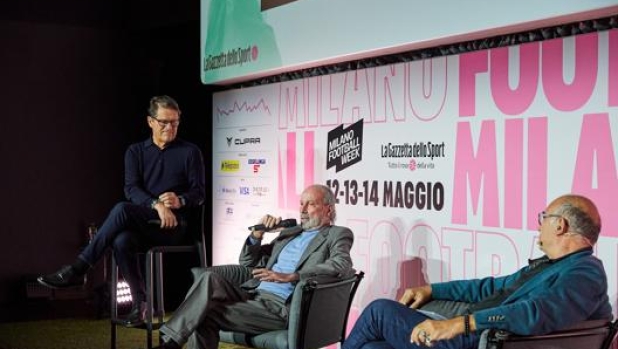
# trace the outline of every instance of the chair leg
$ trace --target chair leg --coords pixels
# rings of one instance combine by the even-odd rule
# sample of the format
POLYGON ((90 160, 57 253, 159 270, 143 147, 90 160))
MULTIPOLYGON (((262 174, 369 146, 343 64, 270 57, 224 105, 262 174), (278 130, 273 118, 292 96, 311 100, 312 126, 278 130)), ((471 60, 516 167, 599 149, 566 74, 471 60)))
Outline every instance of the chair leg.
POLYGON ((111 335, 111 349, 116 349, 117 345, 117 327, 116 323, 117 317, 117 288, 118 272, 116 263, 114 258, 112 255, 112 261, 110 287, 110 303, 111 307, 110 311, 111 335))
MULTIPOLYGON (((156 315, 158 323, 156 324, 159 326, 164 322, 164 313, 163 280, 163 257, 161 252, 148 252, 146 260, 146 276, 147 308, 146 315, 147 345, 147 349, 152 349, 154 326, 154 319, 156 315), (156 308, 154 301, 154 291, 156 288, 156 308)), ((159 335, 159 344, 162 344, 162 339, 159 335)))
POLYGON ((116 325, 113 320, 112 322, 111 320, 111 349, 116 349, 117 335, 117 330, 116 325))
MULTIPOLYGON (((165 312, 164 308, 163 279, 163 253, 157 253, 155 257, 156 287, 157 300, 156 313, 158 323, 159 327, 164 321, 165 312)), ((159 345, 163 344, 162 343, 162 339, 159 333, 159 345)))
POLYGON ((146 291, 147 303, 146 316, 145 323, 146 321, 147 339, 147 349, 152 349, 153 325, 152 321, 153 319, 153 269, 153 253, 149 251, 146 255, 146 291))

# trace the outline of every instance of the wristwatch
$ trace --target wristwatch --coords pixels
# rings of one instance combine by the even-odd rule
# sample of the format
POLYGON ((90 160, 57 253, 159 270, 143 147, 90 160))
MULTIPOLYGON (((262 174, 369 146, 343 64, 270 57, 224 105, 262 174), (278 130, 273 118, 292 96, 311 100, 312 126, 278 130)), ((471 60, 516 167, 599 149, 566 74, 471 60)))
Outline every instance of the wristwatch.
POLYGON ((158 204, 160 202, 159 199, 155 199, 151 201, 151 206, 150 204, 151 209, 155 209, 156 204, 158 204))

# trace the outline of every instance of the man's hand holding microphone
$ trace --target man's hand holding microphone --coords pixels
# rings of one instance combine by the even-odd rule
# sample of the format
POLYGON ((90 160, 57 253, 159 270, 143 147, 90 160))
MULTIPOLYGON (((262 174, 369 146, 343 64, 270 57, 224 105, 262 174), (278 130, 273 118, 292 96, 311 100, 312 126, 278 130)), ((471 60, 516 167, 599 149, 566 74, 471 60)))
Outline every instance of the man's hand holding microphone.
MULTIPOLYGON (((276 217, 269 215, 265 215, 260 221, 260 223, 256 225, 247 228, 253 233, 251 233, 252 238, 256 240, 262 240, 265 233, 268 232, 278 232, 285 228, 298 225, 295 219, 288 219, 284 220, 280 217, 276 217)), ((299 275, 296 273, 280 273, 264 268, 255 268, 252 272, 253 276, 261 281, 276 282, 292 282, 299 279, 299 275)))
POLYGON ((265 232, 279 232, 284 228, 296 226, 298 222, 294 219, 288 219, 282 220, 281 217, 276 217, 269 215, 265 215, 260 221, 260 223, 256 225, 247 228, 252 232, 252 237, 257 240, 261 240, 265 232))

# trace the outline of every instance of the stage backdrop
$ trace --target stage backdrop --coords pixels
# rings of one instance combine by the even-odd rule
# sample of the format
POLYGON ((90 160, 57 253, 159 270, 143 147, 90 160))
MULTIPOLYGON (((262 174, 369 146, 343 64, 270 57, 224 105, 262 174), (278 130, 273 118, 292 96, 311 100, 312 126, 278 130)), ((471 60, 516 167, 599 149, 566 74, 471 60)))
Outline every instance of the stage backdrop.
POLYGON ((508 274, 525 265, 528 259, 541 256, 537 246, 537 215, 553 198, 566 193, 580 193, 595 200, 603 217, 603 232, 595 251, 606 267, 612 304, 616 308, 618 237, 616 149, 618 144, 618 30, 361 70, 217 93, 213 103, 213 166, 214 170, 213 225, 213 263, 237 263, 240 248, 248 235, 247 226, 255 224, 267 212, 287 218, 298 218, 299 196, 305 186, 316 182, 328 185, 337 194, 337 224, 350 227, 356 235, 352 252, 355 267, 367 273, 355 300, 353 317, 374 298, 396 298, 404 288, 430 282, 508 274))

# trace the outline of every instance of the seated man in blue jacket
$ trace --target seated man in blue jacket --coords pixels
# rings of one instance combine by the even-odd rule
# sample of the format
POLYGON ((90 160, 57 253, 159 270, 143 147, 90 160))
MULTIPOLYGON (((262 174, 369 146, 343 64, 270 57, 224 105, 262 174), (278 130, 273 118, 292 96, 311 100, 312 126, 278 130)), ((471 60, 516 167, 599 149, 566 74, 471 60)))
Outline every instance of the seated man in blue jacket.
POLYGON ((477 348, 481 332, 486 329, 502 329, 520 335, 535 335, 549 333, 586 320, 612 319, 612 312, 607 293, 607 278, 601 261, 593 256, 593 246, 597 241, 601 227, 601 220, 596 206, 587 198, 576 195, 566 195, 556 199, 538 216, 540 233, 538 245, 546 256, 530 261, 529 265, 509 276, 438 283, 406 290, 399 302, 388 300, 375 300, 364 310, 344 344, 342 349, 357 349, 417 348, 423 346, 442 348, 477 348), (463 315, 446 318, 417 309, 432 299, 463 302, 468 303, 463 315))

